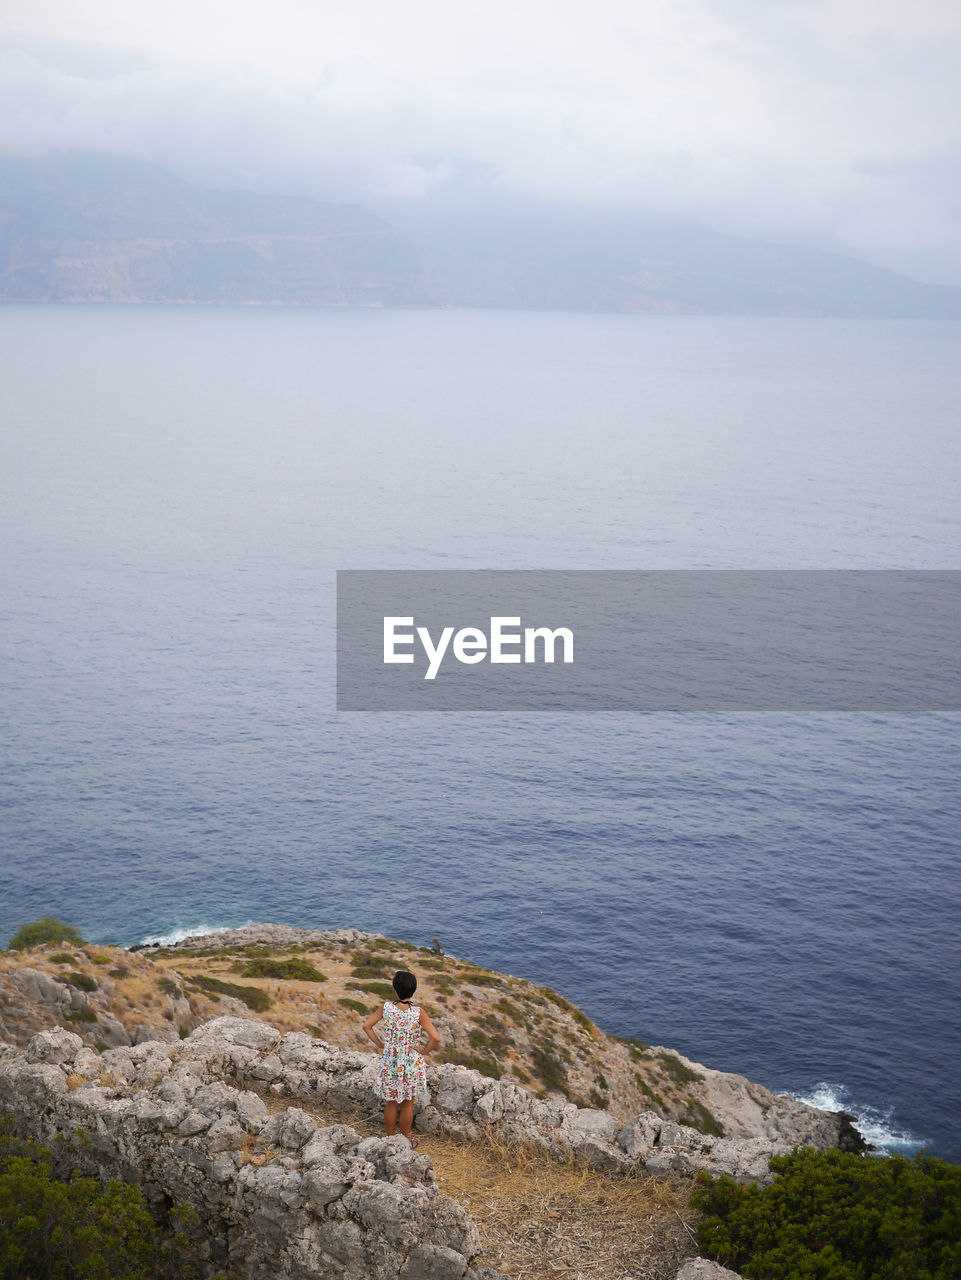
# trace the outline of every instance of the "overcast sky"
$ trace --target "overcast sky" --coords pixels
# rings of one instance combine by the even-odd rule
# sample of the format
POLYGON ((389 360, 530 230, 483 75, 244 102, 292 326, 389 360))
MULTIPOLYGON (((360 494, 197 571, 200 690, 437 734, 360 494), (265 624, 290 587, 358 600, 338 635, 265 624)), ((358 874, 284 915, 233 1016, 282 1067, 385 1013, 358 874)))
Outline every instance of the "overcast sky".
POLYGON ((422 195, 450 181, 487 183, 508 191, 590 203, 691 211, 723 229, 844 245, 870 260, 931 280, 961 284, 961 4, 956 0, 653 0, 393 0, 263 0, 164 0, 4 0, 0 24, 0 151, 37 154, 60 146, 114 151, 160 162, 198 180, 361 200, 396 194, 422 195))

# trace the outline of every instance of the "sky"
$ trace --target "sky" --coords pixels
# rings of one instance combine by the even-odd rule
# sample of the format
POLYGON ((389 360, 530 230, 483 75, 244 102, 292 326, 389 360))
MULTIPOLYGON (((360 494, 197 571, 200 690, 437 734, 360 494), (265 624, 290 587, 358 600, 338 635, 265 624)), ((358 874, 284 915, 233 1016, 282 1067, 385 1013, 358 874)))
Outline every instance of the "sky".
POLYGON ((839 248, 921 279, 961 285, 961 5, 955 0, 591 0, 407 0, 339 0, 165 0, 4 0, 0 17, 0 153, 35 154, 57 149, 107 150, 161 163, 196 181, 372 203, 473 187, 582 204, 692 213, 724 231, 839 248))

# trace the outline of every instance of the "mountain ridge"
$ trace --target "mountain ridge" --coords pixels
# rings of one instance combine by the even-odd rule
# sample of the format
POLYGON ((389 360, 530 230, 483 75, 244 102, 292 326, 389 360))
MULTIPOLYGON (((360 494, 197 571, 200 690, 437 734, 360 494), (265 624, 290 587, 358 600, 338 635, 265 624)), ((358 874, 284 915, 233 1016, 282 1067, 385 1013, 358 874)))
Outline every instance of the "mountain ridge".
POLYGON ((617 313, 961 319, 961 287, 925 284, 837 252, 731 236, 690 218, 511 198, 488 189, 438 194, 422 201, 383 201, 378 214, 356 204, 325 203, 305 197, 207 188, 144 162, 87 153, 67 153, 40 158, 0 157, 0 302, 140 302, 205 305, 484 307, 617 313))

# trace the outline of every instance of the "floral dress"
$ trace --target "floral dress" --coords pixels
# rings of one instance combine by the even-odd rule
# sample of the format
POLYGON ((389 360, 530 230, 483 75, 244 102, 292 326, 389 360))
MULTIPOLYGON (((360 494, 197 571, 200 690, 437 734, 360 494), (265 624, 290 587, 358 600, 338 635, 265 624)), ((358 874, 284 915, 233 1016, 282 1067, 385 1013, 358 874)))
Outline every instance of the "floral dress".
POLYGON ((398 1005, 386 1000, 382 1016, 382 1031, 384 1047, 380 1069, 374 1089, 375 1093, 386 1101, 403 1101, 414 1098, 416 1094, 428 1094, 425 1062, 417 1047, 420 1029, 420 1007, 398 1005))

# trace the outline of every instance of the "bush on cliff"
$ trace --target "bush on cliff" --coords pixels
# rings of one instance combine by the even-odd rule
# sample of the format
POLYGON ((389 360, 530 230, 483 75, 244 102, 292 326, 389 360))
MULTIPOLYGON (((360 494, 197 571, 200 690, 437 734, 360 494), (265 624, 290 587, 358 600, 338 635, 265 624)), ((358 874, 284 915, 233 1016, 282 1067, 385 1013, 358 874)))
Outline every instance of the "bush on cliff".
POLYGON ((769 1187, 741 1186, 726 1177, 715 1180, 704 1174, 692 1197, 693 1206, 707 1215, 698 1228, 700 1252, 741 1273, 748 1280, 956 1280, 961 1274, 961 1168, 921 1153, 914 1157, 866 1158, 854 1153, 797 1149, 791 1155, 774 1157, 770 1165, 776 1177, 769 1187))
POLYGON ((96 1179, 73 1176, 67 1182, 53 1176, 54 1154, 31 1140, 22 1142, 9 1137, 9 1128, 0 1123, 0 1276, 5 1280, 155 1280, 193 1277, 196 1273, 180 1261, 184 1237, 158 1229, 148 1214, 140 1189, 114 1180, 103 1185, 96 1179))
POLYGON ((40 920, 22 925, 7 945, 9 950, 24 950, 49 942, 62 942, 82 943, 84 940, 75 928, 54 917, 46 917, 40 920))

